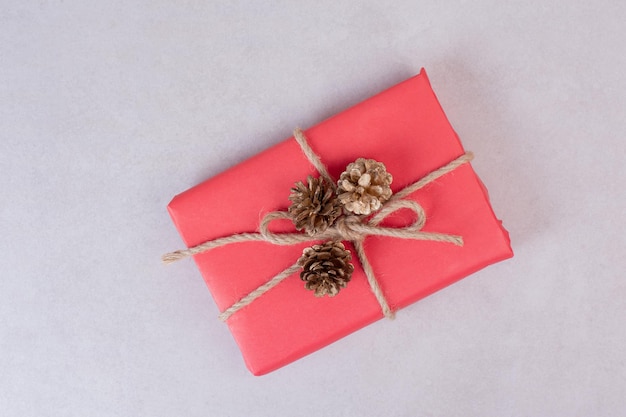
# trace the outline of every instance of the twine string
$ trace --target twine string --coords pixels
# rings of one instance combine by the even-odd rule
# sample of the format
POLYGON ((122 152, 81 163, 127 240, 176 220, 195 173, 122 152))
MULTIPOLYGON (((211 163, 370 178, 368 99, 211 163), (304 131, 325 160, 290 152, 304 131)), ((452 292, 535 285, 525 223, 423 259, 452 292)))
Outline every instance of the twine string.
MULTIPOLYGON (((221 246, 237 243, 256 241, 261 241, 279 245, 289 245, 324 240, 337 240, 350 241, 354 247, 373 294, 380 306, 383 315, 392 320, 395 315, 382 291, 365 251, 363 243, 367 236, 379 236, 450 243, 459 246, 463 245, 463 237, 454 235, 421 231, 427 221, 423 207, 418 202, 403 199, 421 188, 473 159, 473 154, 468 152, 431 173, 394 194, 377 213, 368 219, 352 215, 341 216, 329 229, 312 236, 301 233, 273 233, 268 228, 273 221, 291 218, 287 211, 276 211, 268 213, 260 222, 259 233, 241 233, 214 239, 184 250, 175 251, 164 255, 162 259, 165 265, 221 246), (380 226, 381 222, 389 215, 401 209, 410 209, 416 216, 415 221, 405 227, 395 228, 380 226)), ((251 303, 300 269, 296 262, 230 306, 219 315, 220 320, 225 321, 238 311, 251 303)), ((303 132, 299 128, 294 131, 294 137, 305 155, 322 177, 335 187, 335 183, 319 156, 312 150, 303 132)))
POLYGON ((297 272, 301 267, 296 263, 293 264, 264 284, 260 286, 221 313, 218 317, 221 321, 225 321, 237 311, 250 304, 259 297, 277 285, 285 279, 297 272))
POLYGON ((365 252, 363 244, 363 240, 360 239, 352 242, 354 246, 372 292, 380 306, 384 316, 389 319, 395 319, 395 312, 391 309, 387 300, 383 293, 379 283, 374 274, 373 269, 365 252))
POLYGON ((306 137, 302 130, 300 128, 296 128, 293 133, 294 134, 294 138, 299 145, 302 151, 306 157, 316 169, 325 180, 332 186, 333 190, 336 190, 336 184, 334 180, 328 171, 326 166, 322 163, 320 158, 313 150, 310 146, 306 137))

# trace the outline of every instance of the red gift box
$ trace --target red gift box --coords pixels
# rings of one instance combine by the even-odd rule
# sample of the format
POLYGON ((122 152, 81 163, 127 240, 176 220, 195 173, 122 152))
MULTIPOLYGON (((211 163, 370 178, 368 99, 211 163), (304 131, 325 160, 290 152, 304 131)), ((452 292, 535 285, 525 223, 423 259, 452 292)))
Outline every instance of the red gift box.
MULTIPOLYGON (((427 220, 423 231, 462 235, 464 245, 376 236, 368 236, 364 242, 365 251, 386 299, 393 310, 402 308, 488 265, 513 256, 508 236, 490 207, 487 192, 469 164, 465 164, 405 198, 418 202, 424 208, 427 220)), ((333 178, 337 179, 346 166, 361 156, 382 161, 393 176, 392 190, 396 192, 462 155, 464 151, 433 92, 423 69, 419 74, 307 130, 306 134, 311 147, 321 158, 333 178)), ((351 281, 337 296, 318 298, 304 288, 304 284, 295 273, 236 313, 226 321, 242 352, 248 368, 255 375, 265 374, 323 347, 383 317, 381 308, 371 290, 357 256, 352 253, 355 270, 351 281)), ((290 204, 288 197, 294 183, 319 174, 306 158, 292 137, 242 163, 176 196, 167 208, 186 245, 190 247, 222 237, 258 230, 260 220, 269 212, 286 209, 290 204)), ((294 263, 311 243, 281 246, 259 240, 223 246, 198 254, 194 258, 219 308, 223 311, 294 263)), ((388 216, 382 224, 391 227, 401 227, 413 221, 415 215, 405 209, 388 216)), ((293 231, 293 224, 277 221, 273 231, 293 231)), ((354 251, 350 243, 345 246, 354 251)))

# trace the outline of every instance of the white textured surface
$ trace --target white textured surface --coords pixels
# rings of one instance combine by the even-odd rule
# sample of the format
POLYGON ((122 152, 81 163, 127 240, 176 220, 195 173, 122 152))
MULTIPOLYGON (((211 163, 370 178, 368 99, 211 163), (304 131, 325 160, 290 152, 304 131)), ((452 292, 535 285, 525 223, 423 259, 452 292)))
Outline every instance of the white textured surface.
POLYGON ((0 415, 5 416, 550 416, 619 416, 626 410, 626 257, 626 166, 626 3, 619 1, 403 1, 303 2, 27 1, 5 0, 0 7, 0 336, 0 415), (273 374, 259 378, 250 376, 195 267, 190 261, 163 268, 158 256, 182 244, 164 208, 173 195, 289 136, 292 126, 309 126, 415 73, 425 66, 435 90, 466 147, 477 154, 474 166, 489 188, 495 209, 510 231, 517 257, 482 271, 401 312, 394 322, 380 322, 273 374))

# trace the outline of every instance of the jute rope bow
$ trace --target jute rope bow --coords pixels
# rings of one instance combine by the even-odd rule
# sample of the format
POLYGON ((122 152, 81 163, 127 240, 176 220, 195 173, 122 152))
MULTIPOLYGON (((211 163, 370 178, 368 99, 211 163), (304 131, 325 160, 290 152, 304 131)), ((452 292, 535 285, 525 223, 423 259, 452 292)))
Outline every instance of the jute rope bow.
MULTIPOLYGON (((254 241, 263 241, 278 245, 289 245, 322 240, 344 240, 352 243, 372 291, 385 317, 392 319, 394 314, 381 289, 364 249, 363 242, 367 236, 384 236, 405 239, 422 240, 449 243, 459 246, 464 244, 461 236, 421 231, 426 221, 424 210, 417 202, 404 198, 440 177, 473 160, 473 154, 468 152, 458 158, 430 173, 396 193, 384 203, 381 209, 369 218, 361 216, 349 215, 339 217, 335 223, 323 232, 311 235, 302 233, 274 233, 269 230, 270 222, 281 219, 293 219, 287 211, 277 211, 269 213, 261 220, 259 233, 241 233, 211 240, 190 248, 165 254, 162 258, 163 262, 168 264, 190 256, 229 244, 254 241), (416 220, 410 225, 399 228, 383 227, 379 225, 387 216, 401 209, 408 209, 416 213, 416 220)), ((301 269, 297 262, 289 267, 236 302, 219 315, 220 320, 225 321, 236 312, 251 303, 284 280, 301 269)), ((324 178, 331 184, 335 184, 326 167, 321 161, 319 156, 312 150, 304 134, 300 129, 296 129, 293 135, 304 154, 320 174, 324 178)))

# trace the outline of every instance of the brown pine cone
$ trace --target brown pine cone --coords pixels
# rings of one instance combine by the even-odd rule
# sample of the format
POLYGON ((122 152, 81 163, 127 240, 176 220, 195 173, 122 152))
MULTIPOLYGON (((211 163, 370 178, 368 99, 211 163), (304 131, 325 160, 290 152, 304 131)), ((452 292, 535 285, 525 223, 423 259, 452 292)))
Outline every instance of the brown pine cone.
POLYGON ((322 178, 316 178, 308 176, 306 185, 301 181, 297 182, 291 192, 289 199, 292 203, 288 210, 298 231, 303 229, 310 235, 314 235, 322 232, 332 225, 336 218, 342 214, 342 207, 335 195, 332 184, 322 178))
POLYGON ((351 277, 354 270, 354 265, 350 263, 351 257, 350 253, 341 242, 335 241, 329 241, 320 245, 315 245, 304 250, 302 255, 299 259, 297 264, 303 268, 300 277, 305 283, 305 288, 314 291, 316 297, 321 297, 325 295, 334 296, 339 292, 341 288, 345 288, 351 277))
POLYGON ((371 159, 360 158, 348 165, 345 171, 342 173, 338 182, 338 187, 337 191, 339 200, 346 210, 358 215, 368 215, 381 208, 382 204, 390 198, 392 193, 390 186, 393 178, 391 174, 387 172, 384 164, 371 159))

